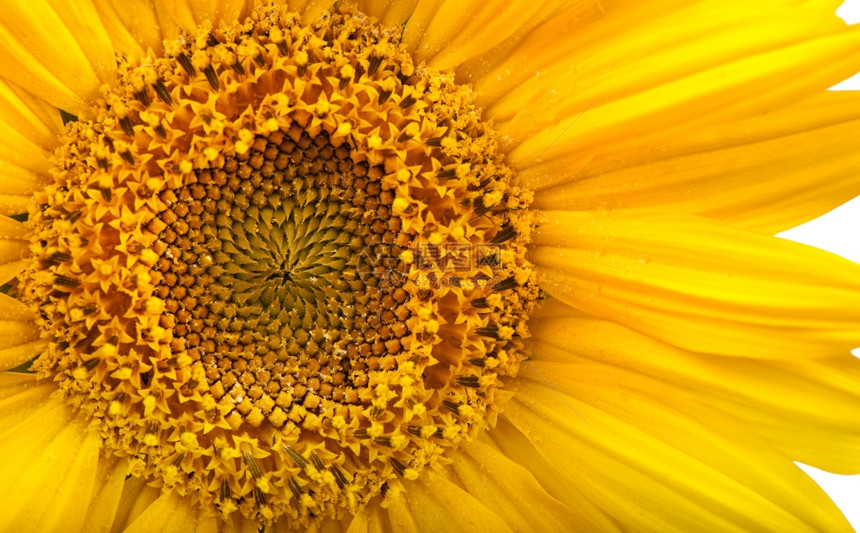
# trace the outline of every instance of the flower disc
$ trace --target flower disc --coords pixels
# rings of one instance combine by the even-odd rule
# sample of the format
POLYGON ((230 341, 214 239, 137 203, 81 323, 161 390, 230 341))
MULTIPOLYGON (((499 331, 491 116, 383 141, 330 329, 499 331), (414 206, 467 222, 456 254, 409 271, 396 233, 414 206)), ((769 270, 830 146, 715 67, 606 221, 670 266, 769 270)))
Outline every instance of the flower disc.
POLYGON ((492 423, 502 398, 500 377, 516 375, 527 314, 538 293, 524 252, 532 222, 526 210, 531 194, 519 188, 497 154, 495 137, 472 103, 470 91, 443 74, 415 65, 399 45, 399 31, 382 29, 346 7, 307 26, 281 8, 264 7, 243 22, 166 44, 167 56, 125 66, 89 119, 70 123, 63 146, 55 153, 55 183, 39 195, 32 211, 34 264, 23 277, 23 289, 52 345, 34 364, 40 373, 57 381, 66 399, 97 423, 107 447, 131 460, 134 475, 193 498, 227 516, 237 510, 262 524, 281 519, 300 526, 321 515, 340 516, 445 458, 445 452, 492 423))

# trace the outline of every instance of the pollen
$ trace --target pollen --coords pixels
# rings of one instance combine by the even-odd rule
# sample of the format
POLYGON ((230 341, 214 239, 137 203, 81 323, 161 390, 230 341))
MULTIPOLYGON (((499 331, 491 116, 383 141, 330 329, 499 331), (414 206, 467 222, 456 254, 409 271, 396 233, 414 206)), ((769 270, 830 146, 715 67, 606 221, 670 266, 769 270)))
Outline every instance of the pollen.
POLYGON ((124 61, 117 86, 105 89, 91 121, 71 122, 54 157, 53 184, 38 195, 31 211, 33 264, 22 277, 22 289, 51 345, 33 365, 42 377, 56 381, 67 401, 90 417, 108 449, 132 461, 132 472, 152 485, 179 492, 227 518, 238 512, 264 526, 276 522, 298 529, 311 526, 318 517, 352 514, 372 498, 445 462, 448 453, 486 428, 501 410, 503 378, 517 374, 527 315, 539 294, 525 251, 533 221, 527 210, 530 198, 497 152, 498 141, 466 88, 447 75, 414 63, 400 43, 400 29, 385 29, 346 6, 307 25, 285 8, 259 7, 245 21, 216 30, 207 25, 166 45, 167 56, 124 61))

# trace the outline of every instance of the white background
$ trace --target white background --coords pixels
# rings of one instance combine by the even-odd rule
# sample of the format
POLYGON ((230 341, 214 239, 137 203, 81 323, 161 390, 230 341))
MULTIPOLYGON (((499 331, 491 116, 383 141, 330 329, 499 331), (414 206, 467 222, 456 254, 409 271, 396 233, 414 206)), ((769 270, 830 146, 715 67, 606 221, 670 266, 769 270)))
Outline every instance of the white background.
MULTIPOLYGON (((784 232, 781 236, 816 246, 841 255, 860 263, 860 198, 857 198, 826 215, 797 228, 784 232)), ((860 531, 860 475, 848 476, 835 475, 802 465, 804 469, 823 487, 841 509, 856 531, 860 531)), ((860 0, 846 0, 837 13, 850 23, 855 24, 860 23, 860 0)), ((860 90, 860 74, 836 87, 845 90, 860 90)), ((855 350, 855 355, 860 356, 860 350, 855 350)), ((860 172, 856 177, 860 181, 860 172)), ((860 150, 860 145, 855 149, 860 150)))

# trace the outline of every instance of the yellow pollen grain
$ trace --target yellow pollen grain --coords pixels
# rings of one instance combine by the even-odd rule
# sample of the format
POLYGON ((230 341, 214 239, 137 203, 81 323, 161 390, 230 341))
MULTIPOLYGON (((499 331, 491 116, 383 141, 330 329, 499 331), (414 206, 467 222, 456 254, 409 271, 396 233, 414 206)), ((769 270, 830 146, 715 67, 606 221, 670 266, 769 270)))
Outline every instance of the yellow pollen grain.
POLYGON ((368 149, 373 150, 378 150, 383 146, 383 142, 382 138, 378 135, 374 134, 367 138, 367 145, 368 149))
POLYGON ((392 205, 393 212, 396 214, 402 214, 406 212, 410 205, 409 201, 401 197, 397 197, 392 205))
POLYGON ((159 260, 157 253, 151 249, 146 248, 146 249, 141 250, 139 255, 141 262, 147 265, 153 265, 159 260))
POLYGON ((334 134, 334 137, 344 137, 349 135, 352 131, 352 124, 348 122, 341 122, 337 127, 334 134))
POLYGON ((412 179, 412 174, 406 169, 399 169, 395 174, 397 181, 401 183, 406 183, 412 179))
POLYGON ((132 373, 132 369, 128 367, 123 367, 118 369, 111 374, 111 377, 115 378, 119 380, 127 380, 131 377, 132 373))
POLYGON ((165 305, 164 301, 156 297, 150 297, 146 302, 146 312, 152 315, 159 315, 164 311, 165 305))
POLYGON ((185 432, 180 435, 180 440, 182 444, 189 448, 193 448, 198 446, 197 437, 194 433, 190 432, 185 432))
POLYGON ((462 240, 466 232, 465 228, 461 225, 456 225, 451 229, 450 233, 450 237, 458 241, 462 240))
POLYGON ((156 406, 157 401, 155 397, 151 396, 145 396, 142 401, 144 408, 144 412, 148 415, 152 413, 156 406))
POLYGON ((157 192, 162 188, 163 180, 156 178, 151 178, 146 180, 145 185, 146 189, 151 193, 157 192))

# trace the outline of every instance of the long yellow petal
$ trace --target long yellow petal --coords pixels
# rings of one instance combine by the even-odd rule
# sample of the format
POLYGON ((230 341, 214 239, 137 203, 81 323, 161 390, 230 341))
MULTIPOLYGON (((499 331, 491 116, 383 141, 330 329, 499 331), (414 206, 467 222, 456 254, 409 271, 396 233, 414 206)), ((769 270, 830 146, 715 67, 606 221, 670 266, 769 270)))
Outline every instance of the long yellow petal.
POLYGON ((16 427, 23 420, 30 415, 33 407, 44 403, 57 389, 53 383, 46 381, 38 381, 33 373, 0 372, 0 438, 3 433, 16 427))
POLYGON ((387 508, 381 508, 375 512, 376 516, 370 515, 368 522, 368 532, 373 531, 386 531, 392 533, 417 533, 421 531, 421 524, 417 522, 406 502, 407 496, 402 493, 398 493, 393 495, 390 499, 386 497, 387 501, 387 508))
MULTIPOLYGON (((648 12, 637 24, 619 24, 611 16, 597 21, 581 34, 570 35, 561 46, 569 47, 568 52, 543 65, 505 95, 497 95, 490 107, 496 120, 507 120, 519 115, 535 114, 556 104, 559 113, 564 113, 564 106, 576 107, 576 103, 614 100, 641 92, 655 86, 746 57, 844 31, 848 28, 833 12, 809 7, 781 6, 774 2, 757 3, 744 9, 740 0, 707 1, 680 3, 671 1, 668 14, 652 2, 644 3, 639 9, 648 12), (539 107, 518 108, 515 103, 533 104, 539 107)), ((636 15, 636 7, 617 14, 627 19, 636 15)))
POLYGON ((372 17, 379 19, 382 24, 386 26, 401 26, 409 19, 419 2, 419 0, 362 0, 355 3, 360 11, 372 17))
POLYGON ((480 442, 474 442, 462 448, 462 453, 453 454, 451 467, 460 483, 470 494, 487 507, 494 510, 512 530, 520 532, 538 532, 571 530, 580 531, 594 529, 596 525, 589 522, 587 517, 579 515, 572 509, 552 496, 543 488, 529 471, 530 463, 511 460, 500 451, 480 442), (528 506, 521 503, 528 502, 528 506))
POLYGON ((0 79, 0 121, 4 124, 36 145, 46 150, 51 150, 60 144, 56 135, 62 130, 63 126, 60 114, 56 108, 20 88, 0 79))
POLYGON ((113 457, 105 458, 100 458, 99 462, 94 495, 87 509, 86 517, 82 531, 89 533, 109 533, 113 525, 126 477, 129 473, 129 464, 125 458, 113 457))
POLYGON ((88 502, 93 491, 100 439, 96 433, 88 431, 86 421, 75 415, 72 408, 53 398, 37 408, 28 409, 28 416, 16 425, 6 430, 0 438, 0 451, 6 460, 0 462, 0 479, 3 479, 0 495, 4 503, 4 512, 0 514, 0 531, 66 531, 73 533, 80 532, 85 518, 81 508, 82 502, 88 502))
POLYGON ((19 274, 30 263, 28 258, 30 254, 27 237, 27 229, 25 225, 13 219, 0 215, 0 284, 6 283, 19 274))
POLYGON ((536 234, 530 257, 536 263, 544 290, 575 308, 611 320, 692 351, 758 358, 791 359, 842 355, 860 344, 860 265, 809 246, 741 230, 699 217, 667 215, 627 215, 622 212, 550 212, 536 234))
POLYGON ((160 489, 148 486, 145 480, 135 477, 130 477, 123 485, 122 493, 116 511, 113 525, 111 529, 111 533, 119 533, 123 531, 157 500, 161 493, 160 489))
POLYGON ((415 52, 423 36, 429 25, 438 12, 438 8, 444 0, 422 0, 418 2, 404 27, 403 38, 403 43, 411 52, 415 52))
POLYGON ((65 27, 74 35, 77 45, 88 61, 99 80, 104 83, 111 83, 115 81, 116 75, 116 63, 115 52, 106 29, 94 4, 94 0, 47 0, 50 6, 60 19, 65 27))
POLYGON ((0 309, 3 309, 3 316, 0 320, 0 370, 14 368, 32 359, 41 353, 47 345, 47 341, 40 338, 40 331, 35 322, 35 317, 27 306, 19 301, 4 294, 0 294, 0 309))
POLYGON ((50 165, 47 156, 48 152, 59 144, 57 134, 62 128, 62 122, 57 109, 13 84, 0 79, 0 125, 4 133, 3 142, 0 146, 0 214, 13 215, 27 212, 29 202, 33 193, 44 188, 49 180, 45 177, 50 165))
POLYGON ((417 530, 411 520, 411 516, 407 510, 404 514, 402 510, 405 506, 402 496, 395 496, 388 504, 388 509, 383 509, 380 504, 379 498, 376 498, 370 502, 363 508, 359 509, 350 522, 348 527, 345 529, 346 533, 394 533, 388 518, 390 514, 399 513, 407 517, 407 522, 400 524, 401 529, 397 530, 406 533, 412 533, 417 530))
POLYGON ((441 3, 436 9, 431 20, 428 24, 415 51, 416 59, 429 61, 430 66, 443 70, 452 70, 467 60, 478 57, 490 49, 514 35, 526 32, 551 15, 563 2, 556 0, 517 0, 502 3, 449 1, 441 3))
MULTIPOLYGON (((860 372, 860 359, 847 355, 842 358, 799 361, 768 361, 739 358, 722 358, 687 351, 664 343, 615 323, 582 314, 570 314, 558 300, 549 300, 529 322, 532 335, 530 351, 534 360, 555 364, 589 361, 636 372, 688 391, 698 402, 716 409, 746 425, 745 430, 759 434, 792 459, 834 472, 846 474, 860 473, 860 372)), ((683 411, 683 404, 675 404, 683 411)))
POLYGON ((418 532, 452 531, 489 532, 499 533, 511 530, 495 512, 484 505, 445 476, 438 473, 428 472, 416 481, 407 485, 403 497, 411 513, 418 532))
POLYGON ((5 78, 25 88, 37 96, 60 108, 75 114, 84 114, 88 108, 86 102, 97 98, 100 84, 114 80, 116 67, 111 43, 90 1, 56 0, 9 0, 0 14, 0 65, 5 78))
POLYGON ((47 114, 44 102, 4 80, 0 80, 0 123, 4 127, 3 142, 0 146, 0 161, 10 167, 15 166, 34 174, 45 173, 50 167, 47 157, 48 152, 60 144, 56 136, 62 127, 59 112, 54 108, 52 118, 47 114))
POLYGON ((489 442, 514 462, 526 465, 529 472, 547 492, 577 512, 582 518, 580 522, 591 524, 587 527, 582 527, 583 531, 621 532, 622 528, 607 512, 596 505, 589 497, 588 487, 582 484, 579 479, 573 480, 558 475, 557 466, 547 460, 538 452, 525 435, 518 430, 506 417, 501 416, 494 427, 488 430, 484 441, 489 442))
POLYGON ((166 31, 173 27, 175 32, 176 24, 168 21, 160 21, 157 17, 151 0, 94 0, 94 4, 116 52, 133 57, 143 57, 149 47, 156 53, 162 53, 162 24, 168 24, 166 31))
MULTIPOLYGON (((596 51, 594 70, 587 69, 588 62, 569 58, 553 71, 541 72, 536 80, 523 85, 489 109, 489 115, 497 120, 497 132, 510 140, 510 164, 523 170, 521 177, 529 187, 541 188, 575 178, 589 158, 599 154, 654 145, 698 129, 771 112, 818 93, 856 72, 860 65, 853 52, 860 48, 860 29, 847 27, 836 19, 802 12, 767 23, 779 26, 761 34, 761 21, 751 18, 738 27, 721 18, 725 30, 709 32, 700 27, 702 38, 692 39, 689 44, 667 43, 665 48, 650 54, 644 36, 633 42, 644 48, 636 64, 603 64, 605 55, 596 51)), ((746 15, 746 11, 730 8, 731 13, 746 15)), ((697 24, 687 24, 683 36, 697 24)), ((657 25, 655 31, 664 32, 663 26, 657 25)))
MULTIPOLYGON (((326 517, 316 520, 310 524, 306 531, 308 533, 343 533, 348 530, 352 522, 352 516, 346 515, 342 520, 338 520, 326 517)), ((276 522, 275 529, 277 531, 289 529, 289 525, 283 520, 276 522)), ((255 523, 251 521, 246 521, 248 525, 248 529, 247 533, 257 533, 257 529, 255 523)))
MULTIPOLYGON (((256 533, 258 529, 255 523, 235 514, 226 521, 217 516, 213 515, 209 509, 199 506, 186 496, 179 495, 176 491, 161 494, 142 510, 127 527, 117 529, 121 521, 116 521, 114 531, 121 531, 125 533, 147 533, 155 531, 162 533, 256 533)), ((145 490, 140 493, 141 502, 136 503, 132 507, 140 508, 140 503, 145 503, 151 499, 151 491, 145 490)), ((119 511, 124 511, 125 507, 121 501, 119 511)), ((127 516, 122 518, 127 521, 127 516)))
POLYGON ((17 215, 27 212, 33 193, 44 188, 49 183, 43 176, 13 164, 0 160, 0 197, 0 215, 17 215))
POLYGON ((777 233, 815 218, 860 194, 860 126, 860 92, 825 92, 805 102, 761 117, 703 129, 668 139, 657 147, 593 158, 573 180, 537 192, 534 207, 555 210, 626 209, 642 212, 658 211, 697 214, 767 233, 777 233))
POLYGON ((198 26, 205 21, 210 21, 216 28, 221 22, 230 23, 247 15, 254 2, 243 0, 153 0, 157 10, 162 10, 167 13, 174 22, 183 30, 191 34, 195 34, 198 26))
POLYGON ((167 533, 175 532, 179 533, 197 530, 197 513, 191 504, 190 499, 181 497, 174 490, 158 497, 129 527, 123 530, 127 533, 132 533, 156 531, 167 533))
POLYGON ((632 524, 644 531, 852 531, 838 509, 816 485, 787 458, 753 435, 741 433, 733 422, 702 406, 676 389, 641 376, 618 369, 577 364, 546 364, 536 361, 525 367, 514 398, 503 413, 529 440, 540 455, 555 466, 557 475, 581 487, 584 494, 622 524, 632 524))

